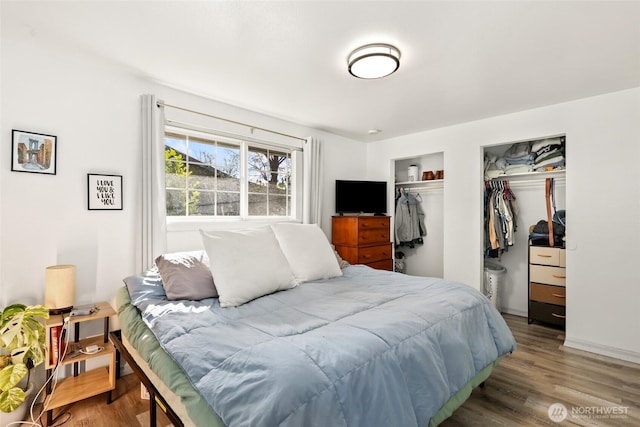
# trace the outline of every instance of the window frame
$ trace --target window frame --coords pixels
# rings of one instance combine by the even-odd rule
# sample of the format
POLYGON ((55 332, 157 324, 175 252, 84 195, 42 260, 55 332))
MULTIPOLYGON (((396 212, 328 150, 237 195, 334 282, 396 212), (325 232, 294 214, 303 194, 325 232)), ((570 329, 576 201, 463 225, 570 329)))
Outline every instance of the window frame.
MULTIPOLYGON (((248 223, 301 222, 302 216, 302 207, 303 189, 302 152, 301 145, 276 143, 265 140, 234 135, 230 137, 226 132, 206 131, 168 124, 164 126, 163 143, 163 150, 167 148, 164 142, 167 134, 175 134, 238 146, 240 150, 240 215, 235 216, 211 215, 165 215, 168 231, 190 230, 203 226, 215 224, 234 224, 239 222, 248 223), (290 215, 285 216, 265 215, 249 215, 249 205, 248 156, 251 147, 262 149, 268 149, 288 153, 291 161, 291 180, 289 192, 291 198, 290 215)), ((162 186, 166 194, 167 188, 166 179, 162 186)), ((185 188, 188 192, 188 183, 185 188)))

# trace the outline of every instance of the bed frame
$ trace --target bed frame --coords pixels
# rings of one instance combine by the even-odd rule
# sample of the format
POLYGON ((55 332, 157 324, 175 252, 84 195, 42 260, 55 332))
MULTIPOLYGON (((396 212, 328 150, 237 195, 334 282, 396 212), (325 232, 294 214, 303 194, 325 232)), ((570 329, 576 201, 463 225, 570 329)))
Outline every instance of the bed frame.
POLYGON ((164 398, 134 359, 123 344, 120 330, 110 332, 110 338, 116 349, 116 378, 120 378, 121 354, 125 359, 135 374, 148 391, 150 398, 150 427, 156 427, 157 408, 160 408, 166 415, 175 427, 184 427, 184 423, 180 419, 164 398))

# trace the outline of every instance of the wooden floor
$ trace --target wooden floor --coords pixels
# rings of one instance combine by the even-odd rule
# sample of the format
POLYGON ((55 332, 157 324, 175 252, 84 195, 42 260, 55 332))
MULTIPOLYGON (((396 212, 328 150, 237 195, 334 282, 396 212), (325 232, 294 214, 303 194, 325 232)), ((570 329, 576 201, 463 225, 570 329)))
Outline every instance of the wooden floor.
POLYGON ((640 426, 640 365, 590 353, 563 347, 564 331, 535 324, 529 325, 525 318, 508 315, 504 316, 516 339, 518 346, 516 351, 503 359, 486 382, 485 387, 476 389, 468 400, 446 421, 440 425, 446 427, 475 426, 573 426, 640 426), (550 420, 549 407, 555 403, 562 403, 567 411, 567 418, 558 424, 550 420), (616 412, 620 415, 607 415, 606 411, 616 412))
MULTIPOLYGON (((124 376, 117 380, 117 388, 112 392, 113 401, 110 405, 106 404, 106 393, 81 401, 54 411, 54 418, 52 426, 77 427, 149 427, 149 400, 141 399, 141 392, 140 383, 134 374, 124 376)), ((157 426, 162 427, 171 426, 165 415, 157 409, 158 418, 157 426)), ((41 421, 43 426, 46 417, 44 415, 41 421)))
MULTIPOLYGON (((563 347, 563 331, 539 325, 528 325, 525 318, 508 315, 504 315, 518 343, 517 351, 503 359, 486 382, 485 387, 476 389, 468 400, 441 427, 486 426, 640 426, 640 365, 563 347), (566 419, 558 423, 551 421, 548 410, 553 403, 562 403, 566 409, 566 419)), ((127 375, 119 380, 112 405, 106 405, 105 394, 69 406, 53 423, 73 427, 148 426, 148 401, 140 399, 140 386, 134 375, 127 375)), ((159 410, 160 417, 157 425, 164 427, 170 424, 159 410)))

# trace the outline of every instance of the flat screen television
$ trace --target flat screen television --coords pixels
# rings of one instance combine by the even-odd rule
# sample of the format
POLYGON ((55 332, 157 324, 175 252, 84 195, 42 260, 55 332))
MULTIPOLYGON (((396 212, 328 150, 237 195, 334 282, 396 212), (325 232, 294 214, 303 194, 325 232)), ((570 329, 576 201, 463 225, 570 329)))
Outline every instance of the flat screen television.
POLYGON ((386 214, 387 210, 387 181, 367 181, 345 180, 336 180, 335 203, 336 213, 340 214, 351 213, 359 213, 386 214))

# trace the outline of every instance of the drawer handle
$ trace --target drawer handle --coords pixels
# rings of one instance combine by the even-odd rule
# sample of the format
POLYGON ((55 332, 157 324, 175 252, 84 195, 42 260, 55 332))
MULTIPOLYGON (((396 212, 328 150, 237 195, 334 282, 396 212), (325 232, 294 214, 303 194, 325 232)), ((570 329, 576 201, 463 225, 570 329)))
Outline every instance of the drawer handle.
POLYGON ((558 315, 560 314, 551 313, 552 316, 559 318, 565 319, 567 317, 564 315, 558 315))
POLYGON ((564 295, 552 293, 551 295, 555 297, 562 298, 566 298, 566 295, 564 295))
POLYGON ((547 258, 551 258, 552 256, 553 255, 537 254, 537 256, 547 258))
POLYGON ((562 279, 566 279, 566 275, 558 275, 552 274, 552 277, 562 279))

